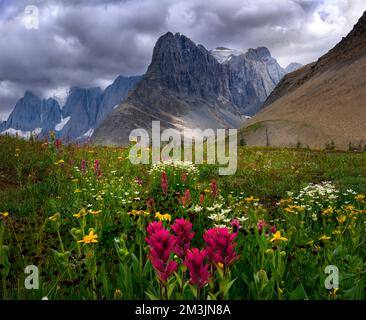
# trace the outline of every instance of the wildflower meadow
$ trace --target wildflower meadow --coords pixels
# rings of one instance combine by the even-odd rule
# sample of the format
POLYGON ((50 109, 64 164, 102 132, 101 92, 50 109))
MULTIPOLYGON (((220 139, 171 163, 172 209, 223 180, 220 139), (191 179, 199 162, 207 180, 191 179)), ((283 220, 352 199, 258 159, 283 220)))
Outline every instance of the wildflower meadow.
POLYGON ((312 299, 365 299, 366 287, 366 153, 326 151, 312 151, 305 149, 238 148, 238 170, 234 176, 218 176, 218 166, 205 164, 198 165, 182 161, 165 161, 152 165, 133 165, 129 160, 129 148, 66 145, 52 137, 46 141, 24 140, 2 136, 0 142, 0 299, 141 299, 194 300, 259 299, 263 300, 312 299), (25 272, 28 266, 33 266, 32 272, 25 272))

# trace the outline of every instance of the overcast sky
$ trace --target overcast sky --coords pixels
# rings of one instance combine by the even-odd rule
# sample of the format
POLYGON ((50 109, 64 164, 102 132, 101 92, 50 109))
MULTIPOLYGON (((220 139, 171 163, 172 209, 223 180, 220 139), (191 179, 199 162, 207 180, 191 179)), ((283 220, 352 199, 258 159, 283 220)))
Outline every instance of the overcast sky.
POLYGON ((55 96, 63 99, 69 86, 79 86, 86 87, 99 86, 104 87, 112 82, 119 74, 128 75, 144 74, 151 59, 153 47, 158 37, 168 31, 179 32, 210 49, 221 46, 244 50, 251 47, 266 46, 283 67, 292 62, 308 63, 315 60, 329 50, 347 34, 366 9, 366 0, 183 0, 11 0, 0 0, 0 118, 5 118, 14 106, 15 102, 29 89, 43 97, 55 96), (39 25, 34 19, 38 13, 39 25))

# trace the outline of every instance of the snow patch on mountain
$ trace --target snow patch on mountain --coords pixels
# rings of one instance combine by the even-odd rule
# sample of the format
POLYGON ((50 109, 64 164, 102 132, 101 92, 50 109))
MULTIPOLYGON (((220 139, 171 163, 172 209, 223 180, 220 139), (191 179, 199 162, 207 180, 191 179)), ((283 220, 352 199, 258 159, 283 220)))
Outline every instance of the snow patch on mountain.
POLYGON ((211 55, 216 58, 217 61, 222 64, 223 63, 228 61, 234 56, 238 56, 245 53, 244 51, 240 51, 240 50, 226 48, 222 47, 219 47, 215 49, 210 51, 211 55))
POLYGON ((67 116, 69 117, 63 118, 62 117, 61 122, 56 125, 55 128, 56 131, 62 131, 62 130, 67 123, 68 123, 71 118, 71 116, 67 116))
POLYGON ((42 132, 42 128, 36 128, 35 130, 29 131, 24 131, 16 129, 10 128, 2 132, 2 134, 7 134, 13 136, 17 136, 21 138, 28 139, 32 136, 36 136, 40 134, 42 132))

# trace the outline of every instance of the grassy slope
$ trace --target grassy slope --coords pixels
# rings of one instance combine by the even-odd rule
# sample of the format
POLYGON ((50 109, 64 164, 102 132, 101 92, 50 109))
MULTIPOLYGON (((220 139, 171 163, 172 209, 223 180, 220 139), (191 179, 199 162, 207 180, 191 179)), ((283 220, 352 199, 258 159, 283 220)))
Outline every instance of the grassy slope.
MULTIPOLYGON (((304 149, 288 149, 239 147, 238 156, 238 170, 234 176, 218 177, 216 167, 204 166, 201 170, 201 183, 209 182, 212 178, 218 179, 224 193, 235 192, 243 192, 248 195, 252 194, 260 197, 263 202, 269 204, 286 195, 286 191, 296 191, 309 182, 332 181, 342 189, 352 188, 360 192, 366 192, 366 153, 359 153, 328 151, 312 151, 304 149)), ((48 210, 47 199, 62 196, 67 203, 70 196, 69 181, 64 181, 65 185, 61 194, 59 194, 59 186, 52 184, 56 179, 55 164, 56 160, 48 149, 37 142, 32 143, 5 137, 0 137, 0 210, 10 210, 26 216, 31 213, 43 213, 48 210), (17 152, 18 147, 21 151, 17 152)), ((78 167, 82 159, 100 159, 103 167, 108 166, 109 170, 124 170, 125 166, 117 158, 124 153, 126 149, 101 147, 85 147, 69 146, 61 151, 59 158, 63 158, 67 162, 74 162, 78 167)), ((134 167, 130 168, 131 178, 135 175, 145 176, 148 167, 134 167)))

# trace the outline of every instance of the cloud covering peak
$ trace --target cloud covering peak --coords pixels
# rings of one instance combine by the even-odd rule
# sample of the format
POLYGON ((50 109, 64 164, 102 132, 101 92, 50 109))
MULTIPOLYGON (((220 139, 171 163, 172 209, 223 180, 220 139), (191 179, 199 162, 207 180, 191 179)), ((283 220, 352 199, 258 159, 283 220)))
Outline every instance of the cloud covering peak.
POLYGON ((294 61, 304 64, 315 60, 339 42, 351 29, 366 8, 365 0, 216 0, 211 1, 189 0, 103 0, 78 0, 74 1, 58 0, 0 0, 0 117, 9 113, 17 100, 28 89, 43 97, 54 96, 62 98, 71 86, 89 87, 98 86, 104 87, 114 80, 119 74, 132 75, 144 73, 151 59, 153 48, 157 38, 168 31, 181 33, 210 49, 220 46, 243 50, 253 47, 266 46, 284 67, 294 61), (30 17, 29 5, 35 5, 39 20, 38 29, 29 29, 30 17))

